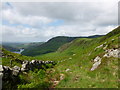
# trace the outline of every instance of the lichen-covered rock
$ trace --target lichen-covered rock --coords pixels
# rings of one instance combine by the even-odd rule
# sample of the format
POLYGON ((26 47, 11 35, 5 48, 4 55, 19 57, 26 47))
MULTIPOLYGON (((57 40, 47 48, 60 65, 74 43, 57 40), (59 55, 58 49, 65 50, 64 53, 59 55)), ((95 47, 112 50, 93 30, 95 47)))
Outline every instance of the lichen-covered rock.
POLYGON ((93 50, 96 50, 98 48, 104 47, 102 46, 105 44, 102 44, 98 46, 93 50))
POLYGON ((29 69, 29 62, 28 61, 24 61, 22 65, 21 71, 28 71, 29 69))
POLYGON ((21 69, 19 68, 21 67, 15 66, 12 68, 12 73, 14 76, 18 76, 19 74, 21 69))
POLYGON ((119 49, 108 49, 107 51, 106 49, 106 54, 102 57, 109 57, 107 58, 111 57, 115 57, 119 58, 119 49))
POLYGON ((93 71, 101 64, 101 60, 103 60, 98 56, 94 59, 94 63, 91 69, 91 71, 93 71))
POLYGON ((15 66, 11 69, 20 71, 20 67, 19 66, 15 66))
POLYGON ((96 62, 100 60, 101 59, 98 55, 94 60, 94 62, 96 62))

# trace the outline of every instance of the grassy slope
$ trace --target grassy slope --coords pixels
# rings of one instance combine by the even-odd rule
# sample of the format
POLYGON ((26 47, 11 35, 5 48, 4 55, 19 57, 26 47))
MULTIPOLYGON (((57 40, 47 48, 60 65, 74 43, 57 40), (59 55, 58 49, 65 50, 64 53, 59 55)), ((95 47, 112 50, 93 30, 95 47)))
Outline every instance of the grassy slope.
MULTIPOLYGON (((78 38, 83 38, 81 37, 71 37, 61 36, 57 36, 59 37, 55 37, 49 40, 45 43, 41 45, 35 46, 30 47, 26 49, 21 53, 24 55, 31 56, 35 56, 44 54, 53 52, 57 50, 58 48, 66 43, 70 42, 75 39, 78 38)), ((90 36, 86 38, 93 38, 102 36, 100 35, 93 35, 95 36, 90 36)))
MULTIPOLYGON (((20 73, 20 75, 16 78, 19 79, 19 82, 15 83, 12 81, 13 79, 12 80, 4 81, 3 82, 2 87, 5 88, 13 89, 14 90, 14 88, 40 88, 49 87, 50 85, 50 83, 48 81, 45 70, 40 69, 40 70, 37 69, 33 71, 30 71, 26 74, 27 73, 23 74, 25 73, 20 73)), ((12 68, 12 67, 17 66, 21 67, 21 63, 16 60, 16 59, 23 60, 28 60, 30 61, 34 59, 33 57, 24 56, 19 54, 13 53, 9 51, 8 51, 0 46, 0 49, 2 49, 2 53, 3 51, 5 57, 0 58, 0 65, 2 64, 4 66, 8 66, 12 68), (12 59, 12 65, 11 67, 10 62, 12 59)), ((49 66, 48 64, 47 68, 49 66)))
POLYGON ((44 54, 56 51, 60 46, 71 41, 72 40, 76 38, 69 37, 59 36, 60 37, 55 37, 51 39, 45 43, 44 44, 33 47, 28 48, 23 51, 22 54, 25 55, 30 56, 34 56, 42 54, 44 54))
POLYGON ((5 57, 2 57, 1 61, 2 59, 2 65, 5 66, 10 66, 10 61, 13 60, 12 66, 13 66, 17 65, 21 67, 21 64, 16 61, 16 59, 23 60, 32 60, 34 58, 30 57, 24 56, 20 54, 14 53, 11 52, 6 50, 7 49, 1 48, 3 49, 0 48, 4 54, 5 57))
MULTIPOLYGON (((93 63, 93 59, 97 56, 103 57, 101 56, 105 53, 103 49, 101 48, 97 49, 95 52, 94 48, 104 43, 105 42, 107 42, 108 48, 118 48, 118 37, 120 34, 120 28, 117 28, 117 29, 113 31, 105 36, 97 38, 90 38, 92 39, 87 38, 83 38, 77 39, 71 42, 66 44, 59 48, 57 52, 46 54, 41 56, 33 57, 22 56, 19 54, 12 53, 3 49, 3 50, 6 55, 11 55, 15 57, 11 59, 20 58, 19 59, 21 60, 30 60, 34 59, 45 60, 50 60, 57 61, 66 60, 66 61, 58 63, 54 68, 46 70, 47 74, 43 73, 40 73, 44 71, 41 71, 37 73, 33 72, 27 73, 29 74, 25 77, 24 75, 19 77, 21 77, 21 80, 27 80, 29 83, 23 85, 24 82, 22 82, 19 86, 19 88, 35 88, 43 86, 47 84, 48 87, 49 82, 47 81, 59 81, 60 79, 60 74, 64 74, 64 79, 60 81, 60 83, 54 87, 63 88, 61 87, 72 88, 91 88, 95 87, 100 88, 111 88, 118 87, 118 59, 116 58, 110 57, 112 58, 104 58, 102 59, 102 63, 96 70, 91 72, 90 69, 92 67, 93 63), (44 76, 47 75, 45 79, 41 79, 40 75, 44 76), (70 69, 70 71, 66 72, 66 69, 70 69), (112 42, 111 41, 112 39, 116 39, 112 42)), ((8 63, 10 62, 11 58, 11 57, 7 58, 2 58, 2 64, 5 65, 11 65, 8 63)), ((18 65, 20 64, 15 62, 12 64, 20 66, 22 65, 18 65)))
POLYGON ((109 58, 102 58, 102 62, 100 66, 94 71, 90 71, 91 66, 92 68, 93 63, 93 59, 97 56, 103 57, 104 53, 105 53, 103 49, 104 48, 98 48, 95 52, 94 48, 98 46, 106 42, 107 42, 106 45, 108 45, 107 49, 114 48, 118 48, 118 36, 120 36, 120 27, 119 27, 105 36, 99 38, 87 39, 86 38, 82 39, 77 39, 70 43, 66 45, 65 45, 58 49, 58 52, 47 54, 42 56, 38 56, 35 58, 46 60, 54 60, 56 61, 67 60, 56 65, 55 70, 55 72, 48 75, 51 77, 50 80, 54 80, 59 81, 60 77, 60 74, 64 74, 65 76, 65 77, 56 87, 60 88, 64 87, 71 88, 92 88, 114 88, 118 87, 118 59, 116 58, 111 57, 109 58), (71 70, 67 72, 64 70, 69 69, 71 70), (110 40, 115 39, 113 42, 110 40), (73 55, 74 54, 76 55, 73 55))

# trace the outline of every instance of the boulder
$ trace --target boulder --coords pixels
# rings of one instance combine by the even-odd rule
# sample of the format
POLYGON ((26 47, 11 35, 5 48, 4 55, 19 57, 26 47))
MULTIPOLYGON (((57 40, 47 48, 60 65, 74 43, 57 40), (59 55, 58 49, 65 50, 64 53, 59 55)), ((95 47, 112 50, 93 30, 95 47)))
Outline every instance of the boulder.
POLYGON ((3 66, 3 79, 9 79, 10 76, 11 78, 12 73, 12 69, 8 66, 3 66))
POLYGON ((15 66, 12 68, 12 75, 17 76, 19 75, 21 69, 19 68, 21 67, 15 66))
POLYGON ((107 53, 102 57, 115 57, 119 58, 119 50, 117 49, 110 49, 106 50, 107 53))
POLYGON ((34 64, 36 63, 36 60, 32 60, 31 63, 34 64))
POLYGON ((26 62, 23 62, 22 66, 21 71, 27 71, 31 68, 29 68, 30 66, 28 61, 24 61, 26 62))
POLYGON ((13 70, 12 73, 12 75, 17 76, 19 75, 20 71, 16 70, 13 70))
POLYGON ((103 60, 98 56, 94 59, 94 63, 91 69, 91 71, 93 71, 101 64, 101 60, 103 60))
POLYGON ((19 66, 15 66, 11 69, 20 71, 20 67, 19 66))

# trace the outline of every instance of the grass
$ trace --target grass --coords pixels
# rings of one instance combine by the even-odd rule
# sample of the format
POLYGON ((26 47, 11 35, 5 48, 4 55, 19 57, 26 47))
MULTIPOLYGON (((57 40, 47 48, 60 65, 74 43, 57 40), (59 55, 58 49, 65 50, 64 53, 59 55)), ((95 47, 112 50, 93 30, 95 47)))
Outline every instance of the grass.
MULTIPOLYGON (((118 38, 120 35, 120 27, 117 28, 105 36, 97 38, 84 38, 76 39, 73 41, 62 46, 55 52, 38 56, 34 57, 31 57, 21 56, 17 54, 16 55, 14 54, 16 57, 25 60, 30 60, 34 59, 43 60, 50 60, 58 62, 58 61, 62 61, 64 62, 59 62, 58 64, 53 67, 55 68, 49 68, 44 71, 30 72, 27 76, 22 75, 21 78, 22 81, 23 79, 23 83, 19 84, 18 87, 21 88, 32 88, 47 87, 66 88, 118 88, 118 79, 119 81, 118 74, 118 58, 111 57, 109 58, 105 58, 102 56, 106 53, 105 52, 103 49, 103 47, 95 49, 96 47, 102 45, 100 44, 104 44, 104 46, 108 45, 108 47, 106 49, 118 48, 118 38), (91 68, 93 64, 93 59, 97 56, 98 56, 102 58, 102 62, 95 71, 90 71, 91 68), (55 85, 54 86, 54 81, 59 81, 59 83, 55 85), (64 76, 62 80, 60 79, 62 73, 64 76), (27 81, 25 84, 24 81, 27 81), (46 87, 45 85, 46 83, 46 87)), ((4 65, 8 63, 9 60, 4 60, 3 63, 4 65)))
POLYGON ((65 75, 65 78, 62 80, 60 82, 57 86, 56 84, 56 88, 117 88, 118 86, 118 58, 111 57, 109 58, 103 58, 103 55, 105 54, 105 50, 104 52, 103 47, 95 50, 96 47, 106 42, 106 45, 108 45, 107 49, 118 48, 118 36, 120 36, 120 34, 117 29, 117 33, 114 35, 107 34, 108 36, 109 37, 105 36, 106 38, 102 41, 101 41, 104 37, 90 39, 86 38, 82 39, 77 39, 73 41, 68 44, 64 45, 57 50, 59 51, 52 53, 41 56, 37 56, 36 58, 43 59, 47 60, 48 59, 56 61, 66 60, 66 61, 58 63, 54 68, 57 73, 52 73, 53 74, 51 78, 55 78, 56 75, 57 77, 58 75, 57 79, 61 73, 65 75), (93 60, 96 56, 100 56, 102 58, 102 62, 100 66, 94 71, 90 71, 90 67, 91 68, 93 64, 93 60), (66 69, 70 69, 70 71, 66 72, 66 69), (114 39, 113 41, 111 40, 114 39), (74 54, 76 55, 73 55, 74 54), (72 59, 69 59, 70 58, 72 59))

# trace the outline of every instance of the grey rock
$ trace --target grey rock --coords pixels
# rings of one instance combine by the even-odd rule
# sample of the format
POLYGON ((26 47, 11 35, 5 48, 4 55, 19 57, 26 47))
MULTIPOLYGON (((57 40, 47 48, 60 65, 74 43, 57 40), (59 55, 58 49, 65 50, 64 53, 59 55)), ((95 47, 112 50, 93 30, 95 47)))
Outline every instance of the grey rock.
POLYGON ((110 49, 106 50, 107 53, 103 55, 103 57, 107 57, 107 58, 111 57, 115 57, 119 58, 119 49, 110 49))
POLYGON ((101 58, 98 56, 94 59, 94 62, 98 62, 101 58))
POLYGON ((13 70, 12 73, 12 75, 17 76, 19 75, 20 71, 18 70, 13 70))
POLYGON ((0 66, 0 72, 4 71, 3 70, 3 68, 1 64, 0 66))
POLYGON ((94 71, 101 63, 102 57, 101 59, 98 55, 94 60, 94 63, 91 69, 91 71, 94 71))
POLYGON ((21 70, 19 66, 15 66, 11 69, 20 71, 21 70))
POLYGON ((21 67, 15 66, 12 68, 12 73, 14 76, 18 76, 19 74, 21 69, 19 68, 21 67))
POLYGON ((36 60, 32 60, 31 63, 34 64, 36 63, 36 60))

